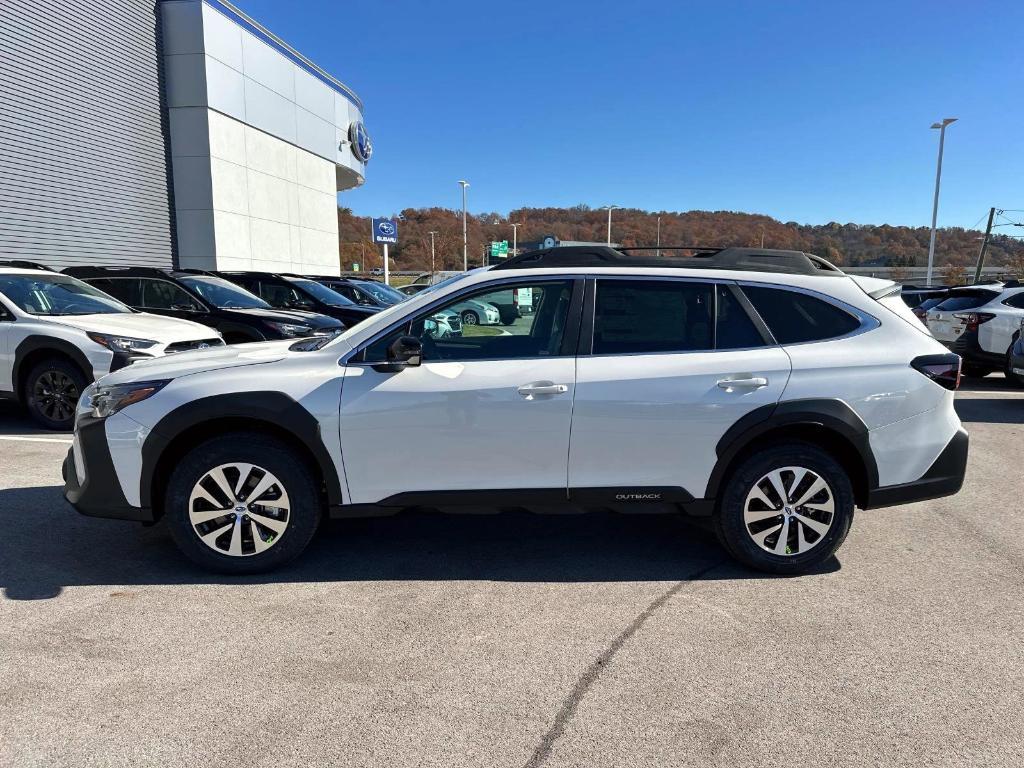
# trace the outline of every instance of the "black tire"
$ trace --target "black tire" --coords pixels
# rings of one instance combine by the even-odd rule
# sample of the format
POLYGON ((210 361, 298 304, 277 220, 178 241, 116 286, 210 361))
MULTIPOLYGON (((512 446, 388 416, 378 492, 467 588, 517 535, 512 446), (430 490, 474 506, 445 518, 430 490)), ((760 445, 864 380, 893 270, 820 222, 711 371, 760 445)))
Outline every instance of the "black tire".
MULTIPOLYGON (((199 445, 178 461, 169 480, 164 499, 164 516, 173 539, 186 556, 206 569, 229 574, 251 574, 275 569, 294 559, 306 549, 316 531, 322 516, 321 503, 315 478, 309 467, 289 446, 274 438, 256 433, 237 432, 214 438, 199 445), (222 464, 247 463, 267 471, 278 478, 290 502, 286 528, 264 552, 236 556, 219 551, 203 542, 190 519, 189 502, 193 489, 208 472, 222 464)), ((222 525, 230 525, 235 513, 230 509, 225 509, 226 516, 210 523, 207 533, 222 525)), ((244 521, 241 526, 249 531, 248 548, 252 549, 253 523, 244 521)), ((239 504, 235 509, 241 509, 242 503, 229 498, 229 503, 239 504)))
POLYGON ((88 383, 88 379, 78 366, 69 360, 58 356, 44 360, 32 368, 26 380, 23 392, 27 409, 33 420, 45 429, 57 431, 70 431, 74 425, 75 408, 80 395, 88 383))
MULTIPOLYGON (((742 462, 726 480, 715 520, 715 529, 721 543, 734 558, 751 568, 775 574, 791 575, 809 572, 831 558, 846 538, 853 520, 855 505, 852 486, 848 474, 830 454, 810 443, 788 442, 767 446, 742 462), (754 541, 744 521, 744 505, 748 494, 759 480, 772 470, 791 466, 802 467, 813 471, 826 481, 832 493, 834 510, 830 527, 806 553, 788 555, 774 554, 763 549, 754 541)), ((765 521, 765 527, 772 526, 774 521, 765 521)))
POLYGON ((236 332, 227 334, 224 337, 225 344, 230 345, 250 343, 262 340, 260 339, 248 336, 236 332))
POLYGON ((962 369, 963 375, 970 378, 982 378, 993 372, 992 368, 974 364, 965 364, 962 369))
POLYGON ((461 317, 463 325, 469 325, 474 326, 480 324, 480 319, 476 312, 469 310, 463 312, 461 317))

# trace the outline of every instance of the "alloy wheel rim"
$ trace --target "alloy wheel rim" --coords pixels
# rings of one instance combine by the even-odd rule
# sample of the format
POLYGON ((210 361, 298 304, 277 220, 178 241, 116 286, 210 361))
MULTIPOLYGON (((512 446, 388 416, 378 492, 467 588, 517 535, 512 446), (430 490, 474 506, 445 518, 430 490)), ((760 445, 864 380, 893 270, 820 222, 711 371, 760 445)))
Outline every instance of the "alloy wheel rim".
POLYGON ((472 313, 466 313, 463 318, 463 323, 466 325, 477 325, 477 320, 476 315, 472 313))
POLYGON ((40 412, 47 418, 55 422, 65 421, 73 416, 79 395, 78 387, 70 376, 58 370, 51 370, 45 372, 37 379, 33 388, 34 399, 40 412))
POLYGON ((793 556, 807 553, 823 541, 833 524, 835 513, 834 493, 823 477, 809 468, 797 466, 787 466, 775 469, 762 476, 752 487, 746 497, 743 508, 744 524, 748 534, 757 546, 766 551, 779 556, 793 556))
POLYGON ((188 508, 190 524, 198 538, 207 546, 220 554, 235 557, 245 557, 261 554, 278 543, 288 528, 290 521, 290 501, 284 485, 268 470, 253 464, 237 462, 219 465, 204 474, 194 486, 190 495, 188 508))

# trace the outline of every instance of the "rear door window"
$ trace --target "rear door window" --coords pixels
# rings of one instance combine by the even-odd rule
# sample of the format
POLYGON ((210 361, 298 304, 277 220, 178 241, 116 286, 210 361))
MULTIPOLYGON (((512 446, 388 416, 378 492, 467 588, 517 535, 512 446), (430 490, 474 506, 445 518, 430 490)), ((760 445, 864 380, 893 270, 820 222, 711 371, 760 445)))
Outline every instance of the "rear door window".
POLYGON ((129 306, 137 307, 141 305, 139 278, 101 278, 88 280, 89 284, 119 300, 129 306))
POLYGON ((816 297, 792 290, 744 285, 742 289, 780 344, 789 344, 818 341, 840 337, 852 332, 860 326, 860 320, 845 310, 816 297))

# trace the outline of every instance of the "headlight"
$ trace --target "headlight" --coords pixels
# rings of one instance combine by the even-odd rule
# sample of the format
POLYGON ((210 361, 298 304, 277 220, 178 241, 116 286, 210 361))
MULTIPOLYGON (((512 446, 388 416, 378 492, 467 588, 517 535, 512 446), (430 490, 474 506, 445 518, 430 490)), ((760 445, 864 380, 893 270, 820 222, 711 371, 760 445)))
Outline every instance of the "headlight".
POLYGON ((106 385, 98 384, 91 394, 91 415, 95 418, 106 418, 118 412, 128 406, 142 401, 158 393, 170 380, 159 380, 112 385, 106 385))
POLYGON ((286 337, 300 337, 310 335, 312 331, 311 327, 299 324, 282 323, 269 321, 264 321, 266 325, 286 337))
POLYGON ((95 342, 115 352, 128 352, 139 350, 147 349, 156 345, 157 341, 89 332, 88 337, 95 342))

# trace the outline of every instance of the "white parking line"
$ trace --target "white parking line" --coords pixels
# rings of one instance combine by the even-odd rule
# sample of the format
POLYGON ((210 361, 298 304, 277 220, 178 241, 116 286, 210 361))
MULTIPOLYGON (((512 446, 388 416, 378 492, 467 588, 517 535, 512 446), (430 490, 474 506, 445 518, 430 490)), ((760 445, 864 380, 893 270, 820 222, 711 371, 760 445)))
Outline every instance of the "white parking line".
POLYGON ((38 437, 4 436, 0 434, 0 440, 32 442, 55 443, 70 445, 73 441, 69 439, 38 437))

